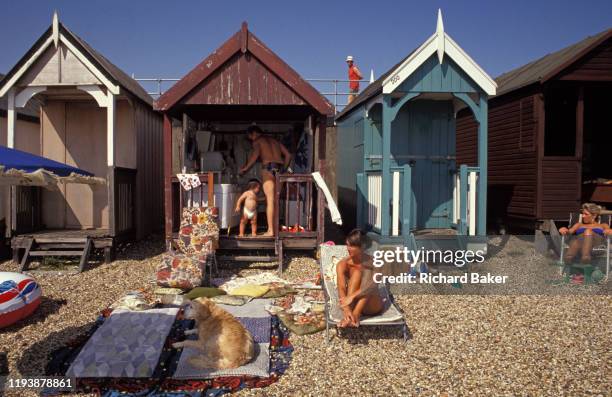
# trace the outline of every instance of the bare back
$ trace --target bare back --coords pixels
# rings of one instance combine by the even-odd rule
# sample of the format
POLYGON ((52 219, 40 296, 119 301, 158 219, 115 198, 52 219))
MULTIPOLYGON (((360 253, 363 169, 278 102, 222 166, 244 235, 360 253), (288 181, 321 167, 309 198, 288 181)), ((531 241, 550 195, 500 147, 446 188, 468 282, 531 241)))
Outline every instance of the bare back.
POLYGON ((275 163, 283 163, 283 153, 281 148, 281 144, 276 140, 270 137, 262 136, 254 142, 254 146, 258 146, 260 157, 262 164, 275 163))

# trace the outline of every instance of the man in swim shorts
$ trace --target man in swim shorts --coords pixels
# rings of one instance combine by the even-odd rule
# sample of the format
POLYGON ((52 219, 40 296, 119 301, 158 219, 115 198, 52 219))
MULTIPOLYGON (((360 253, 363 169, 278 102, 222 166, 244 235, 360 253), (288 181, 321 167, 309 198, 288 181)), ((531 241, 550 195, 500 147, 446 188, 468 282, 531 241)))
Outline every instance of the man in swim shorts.
POLYGON ((247 130, 247 135, 253 144, 253 149, 247 162, 240 170, 240 174, 245 174, 260 158, 262 166, 261 173, 263 181, 263 189, 266 199, 267 232, 263 236, 274 236, 274 208, 275 178, 276 174, 283 171, 289 166, 291 159, 291 155, 285 146, 272 137, 263 135, 261 129, 257 126, 250 126, 247 130))

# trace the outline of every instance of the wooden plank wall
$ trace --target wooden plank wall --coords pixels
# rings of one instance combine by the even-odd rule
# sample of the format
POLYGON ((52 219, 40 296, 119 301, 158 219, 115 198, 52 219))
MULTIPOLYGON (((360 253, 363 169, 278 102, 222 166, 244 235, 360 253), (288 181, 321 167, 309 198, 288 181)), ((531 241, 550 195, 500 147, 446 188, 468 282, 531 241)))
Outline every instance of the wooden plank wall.
POLYGON ((134 101, 137 142, 137 180, 136 207, 137 239, 162 229, 164 216, 163 197, 163 148, 162 117, 151 109, 138 101, 134 101))
MULTIPOLYGON (((537 122, 534 97, 536 93, 532 88, 506 96, 489 100, 488 163, 489 180, 488 185, 488 214, 491 221, 508 216, 520 218, 535 219, 536 213, 536 177, 537 157, 536 144, 537 122)), ((477 124, 470 110, 464 109, 457 115, 457 164, 477 165, 477 124)))
POLYGON ((542 210, 541 219, 567 219, 569 213, 577 211, 580 205, 581 167, 581 162, 577 160, 569 160, 565 158, 550 158, 544 157, 542 160, 542 210), (578 185, 578 189, 573 188, 578 185))
POLYGON ((255 105, 260 104, 271 105, 275 104, 282 105, 303 105, 307 104, 287 84, 273 73, 254 56, 240 53, 231 58, 227 63, 193 90, 183 101, 186 104, 243 104, 255 105))

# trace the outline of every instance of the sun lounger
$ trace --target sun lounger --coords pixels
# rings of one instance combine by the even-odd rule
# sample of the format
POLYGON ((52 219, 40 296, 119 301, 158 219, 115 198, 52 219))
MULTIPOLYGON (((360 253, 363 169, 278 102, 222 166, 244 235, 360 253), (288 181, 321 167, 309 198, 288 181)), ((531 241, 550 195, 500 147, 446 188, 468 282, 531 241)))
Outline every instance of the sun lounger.
MULTIPOLYGON (((335 278, 336 265, 338 261, 349 255, 346 246, 340 245, 332 246, 320 245, 320 267, 325 298, 326 339, 329 343, 329 330, 330 326, 337 326, 341 321, 343 317, 342 309, 339 303, 337 288, 335 278)), ((360 320, 360 326, 401 326, 403 334, 404 342, 408 337, 407 326, 403 312, 401 310, 394 301, 392 296, 389 291, 388 285, 380 283, 379 286, 379 292, 385 303, 385 309, 381 314, 374 316, 363 316, 360 320)))

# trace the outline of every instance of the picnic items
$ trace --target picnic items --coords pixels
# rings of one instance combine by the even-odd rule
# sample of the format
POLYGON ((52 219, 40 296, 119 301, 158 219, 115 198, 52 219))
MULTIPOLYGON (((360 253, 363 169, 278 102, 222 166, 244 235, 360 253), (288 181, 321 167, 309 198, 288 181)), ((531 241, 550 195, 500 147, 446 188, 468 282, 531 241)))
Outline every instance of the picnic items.
POLYGON ((245 296, 249 296, 255 298, 261 297, 268 292, 270 288, 262 285, 247 284, 232 289, 229 293, 231 295, 245 296))
POLYGON ((218 295, 210 298, 214 303, 218 304, 222 304, 234 306, 241 306, 251 301, 253 298, 249 296, 225 295, 218 295))
POLYGON ((201 286, 206 273, 206 268, 212 269, 212 264, 215 260, 214 255, 218 246, 219 230, 217 223, 218 208, 184 208, 178 241, 178 252, 171 251, 163 255, 162 260, 157 270, 157 284, 166 287, 176 287, 188 290, 201 286))
POLYGON ((30 315, 40 305, 42 292, 40 287, 33 278, 25 274, 9 272, 0 272, 0 328, 10 325, 30 315))
POLYGON ((284 325, 293 332, 299 335, 303 335, 315 333, 325 329, 324 308, 323 304, 324 300, 323 292, 320 290, 306 290, 297 292, 297 296, 293 294, 278 298, 270 305, 266 305, 266 310, 273 315, 277 315, 284 325))
POLYGON ((213 284, 229 293, 231 293, 233 289, 246 285, 267 285, 271 283, 277 283, 287 285, 287 281, 279 277, 275 273, 269 272, 262 272, 262 273, 251 275, 244 277, 239 277, 235 275, 229 278, 216 278, 212 280, 213 284))
POLYGON ((122 309, 132 311, 141 311, 151 309, 152 306, 148 303, 146 299, 142 293, 138 291, 131 291, 110 306, 114 309, 122 309))

